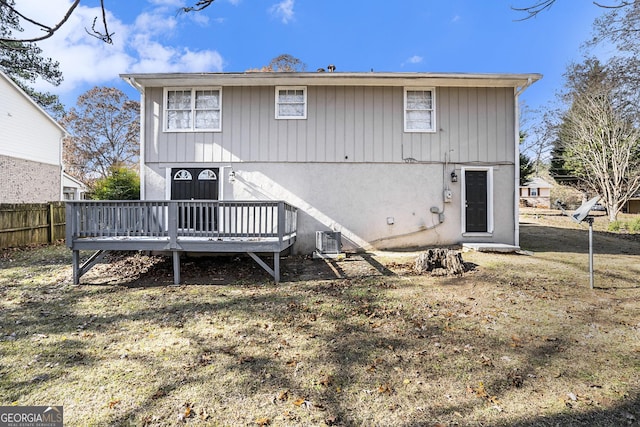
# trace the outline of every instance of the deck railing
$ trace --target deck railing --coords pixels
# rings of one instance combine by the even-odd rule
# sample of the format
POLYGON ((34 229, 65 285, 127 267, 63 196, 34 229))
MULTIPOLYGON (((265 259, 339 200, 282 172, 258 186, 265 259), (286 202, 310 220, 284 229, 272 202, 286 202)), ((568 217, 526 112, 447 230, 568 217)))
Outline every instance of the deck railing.
POLYGON ((66 212, 67 223, 66 230, 67 244, 78 238, 166 237, 172 240, 182 237, 200 237, 214 239, 221 238, 282 238, 297 233, 297 209, 284 201, 229 201, 189 200, 187 201, 70 201, 66 203, 66 212))

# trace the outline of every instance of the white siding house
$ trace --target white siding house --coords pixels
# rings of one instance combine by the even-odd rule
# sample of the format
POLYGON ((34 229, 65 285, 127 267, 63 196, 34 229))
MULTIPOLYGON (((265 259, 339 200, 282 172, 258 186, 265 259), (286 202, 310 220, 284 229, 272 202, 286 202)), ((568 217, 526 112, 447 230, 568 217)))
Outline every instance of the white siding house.
POLYGON ((43 110, 7 76, 0 71, 0 203, 40 203, 52 201, 62 200, 62 139, 66 132, 60 125, 43 110))
POLYGON ((520 198, 522 206, 545 208, 551 208, 551 193, 552 185, 547 182, 543 179, 538 177, 534 177, 520 187, 520 198))
POLYGON ((392 249, 475 242, 518 245, 518 133, 518 95, 542 76, 533 74, 337 73, 174 73, 170 74, 129 74, 121 76, 141 92, 141 197, 145 200, 216 198, 223 200, 284 200, 298 208, 298 237, 293 250, 307 254, 315 249, 315 231, 341 231, 344 250, 392 249), (207 183, 196 177, 208 169, 216 178, 207 183))

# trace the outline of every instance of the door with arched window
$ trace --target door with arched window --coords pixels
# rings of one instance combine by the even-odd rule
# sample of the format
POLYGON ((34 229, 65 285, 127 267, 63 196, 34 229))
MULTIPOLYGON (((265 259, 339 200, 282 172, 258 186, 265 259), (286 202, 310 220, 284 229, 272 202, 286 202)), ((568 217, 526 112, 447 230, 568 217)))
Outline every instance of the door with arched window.
MULTIPOLYGON (((218 200, 219 188, 219 168, 175 168, 171 170, 171 200, 218 200)), ((194 229, 202 231, 214 231, 217 227, 217 208, 200 206, 179 210, 178 215, 179 227, 185 229, 194 229)))

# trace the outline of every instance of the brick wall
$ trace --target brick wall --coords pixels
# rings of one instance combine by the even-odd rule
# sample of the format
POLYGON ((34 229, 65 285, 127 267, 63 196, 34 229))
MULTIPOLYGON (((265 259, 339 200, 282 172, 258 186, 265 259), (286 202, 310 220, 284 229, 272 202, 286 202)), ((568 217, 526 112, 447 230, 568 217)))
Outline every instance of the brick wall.
POLYGON ((0 155, 0 203, 42 203, 60 200, 61 182, 61 167, 56 165, 45 164, 27 160, 0 155))

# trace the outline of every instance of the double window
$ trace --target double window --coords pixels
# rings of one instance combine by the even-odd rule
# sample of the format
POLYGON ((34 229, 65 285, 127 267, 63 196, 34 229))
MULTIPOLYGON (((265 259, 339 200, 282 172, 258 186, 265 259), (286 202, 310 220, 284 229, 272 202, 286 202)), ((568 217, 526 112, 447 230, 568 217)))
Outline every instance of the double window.
POLYGON ((166 88, 164 99, 165 110, 164 129, 171 132, 192 131, 221 131, 221 115, 222 111, 221 88, 166 88))
POLYGON ((404 94, 404 128, 405 132, 436 132, 435 121, 435 88, 406 88, 404 94))
POLYGON ((307 92, 306 87, 276 87, 275 98, 275 119, 307 119, 307 92))

